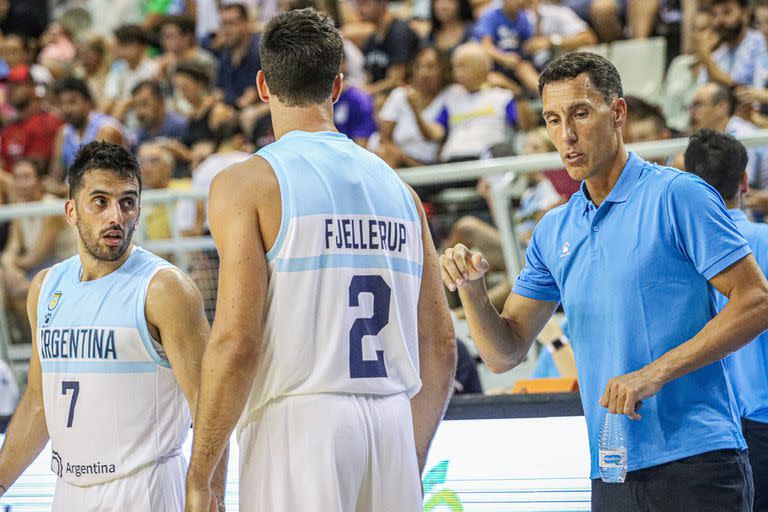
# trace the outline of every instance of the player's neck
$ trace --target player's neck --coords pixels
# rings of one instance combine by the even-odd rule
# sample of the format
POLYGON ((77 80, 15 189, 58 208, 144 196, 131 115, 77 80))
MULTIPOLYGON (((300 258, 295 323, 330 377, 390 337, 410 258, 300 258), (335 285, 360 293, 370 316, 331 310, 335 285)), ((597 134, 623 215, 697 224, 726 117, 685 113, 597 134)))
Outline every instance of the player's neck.
POLYGON ((101 260, 96 258, 91 255, 82 247, 80 247, 79 255, 81 263, 81 270, 80 281, 83 282, 96 280, 110 274, 122 266, 131 254, 135 246, 131 243, 122 256, 118 260, 112 261, 101 260))
POLYGON ((277 140, 284 135, 292 131, 299 130, 307 132, 334 131, 338 131, 333 122, 333 114, 332 107, 328 104, 320 104, 307 107, 287 107, 271 104, 273 129, 277 140))

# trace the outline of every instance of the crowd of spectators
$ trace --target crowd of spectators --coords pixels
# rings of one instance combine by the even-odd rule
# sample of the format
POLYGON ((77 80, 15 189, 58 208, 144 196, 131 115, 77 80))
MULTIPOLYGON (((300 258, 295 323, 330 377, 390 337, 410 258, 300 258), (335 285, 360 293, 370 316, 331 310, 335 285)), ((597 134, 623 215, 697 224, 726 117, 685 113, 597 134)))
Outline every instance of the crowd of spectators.
MULTIPOLYGON (((345 38, 344 90, 333 111, 337 128, 397 169, 554 150, 539 117, 538 77, 547 62, 558 55, 592 45, 661 34, 691 59, 685 71, 690 77, 689 120, 686 127, 671 128, 656 98, 628 97, 629 118, 624 129, 625 141, 636 142, 665 139, 705 127, 738 135, 768 127, 768 0, 411 0, 403 3, 375 0, 57 0, 51 12, 44 1, 0 0, 0 167, 0 203, 55 200, 66 195, 65 172, 80 144, 101 139, 130 147, 139 158, 147 188, 206 190, 217 173, 274 140, 269 111, 254 86, 261 64, 259 50, 260 30, 278 11, 312 6, 330 13, 345 38)), ((65 222, 55 219, 22 219, 0 227, 0 283, 6 306, 23 328, 23 300, 30 277, 36 270, 73 252, 65 222)), ((440 243, 463 242, 483 249, 499 276, 491 293, 499 308, 508 290, 498 234, 491 219, 490 190, 506 178, 490 177, 479 183, 458 183, 476 191, 476 201, 446 209, 447 221, 433 223, 440 243)), ((560 169, 527 176, 516 219, 523 242, 543 213, 565 201, 579 187, 560 169)), ((176 226, 185 237, 207 235, 206 203, 187 202, 172 211, 166 205, 143 211, 144 237, 151 240, 168 239, 176 226)), ((750 149, 749 178, 755 190, 749 203, 758 212, 768 204, 768 148, 750 149)), ((193 254, 190 272, 198 277, 210 311, 215 297, 215 253, 193 254)), ((421 189, 431 212, 441 213, 440 189, 421 189)), ((683 165, 673 155, 658 163, 683 165)))

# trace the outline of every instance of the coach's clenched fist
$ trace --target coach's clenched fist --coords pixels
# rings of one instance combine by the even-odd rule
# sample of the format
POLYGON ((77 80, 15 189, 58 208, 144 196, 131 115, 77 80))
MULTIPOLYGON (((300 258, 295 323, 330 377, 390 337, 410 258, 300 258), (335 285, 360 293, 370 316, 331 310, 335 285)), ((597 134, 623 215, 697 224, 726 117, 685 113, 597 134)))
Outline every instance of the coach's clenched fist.
POLYGON ((458 244, 452 248, 448 248, 440 258, 440 265, 442 278, 446 286, 449 290, 453 291, 471 281, 479 279, 489 270, 489 265, 487 261, 480 252, 476 252, 472 251, 462 244, 458 244))

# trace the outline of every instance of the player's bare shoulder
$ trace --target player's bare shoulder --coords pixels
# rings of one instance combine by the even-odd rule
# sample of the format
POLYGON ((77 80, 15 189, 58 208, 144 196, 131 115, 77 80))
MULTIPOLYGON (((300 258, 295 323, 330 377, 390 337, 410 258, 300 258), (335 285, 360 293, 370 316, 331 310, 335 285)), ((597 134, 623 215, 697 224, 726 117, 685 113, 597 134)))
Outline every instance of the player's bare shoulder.
POLYGON ((202 297, 198 288, 189 276, 176 267, 168 266, 157 271, 148 284, 145 308, 146 317, 149 324, 156 327, 167 318, 182 318, 186 317, 190 309, 196 310, 202 308, 202 297))
POLYGON ((234 164, 216 176, 211 186, 211 196, 219 200, 224 200, 228 198, 248 197, 259 202, 275 198, 279 201, 280 197, 280 191, 279 182, 275 173, 270 164, 265 159, 258 155, 254 155, 244 161, 234 164))

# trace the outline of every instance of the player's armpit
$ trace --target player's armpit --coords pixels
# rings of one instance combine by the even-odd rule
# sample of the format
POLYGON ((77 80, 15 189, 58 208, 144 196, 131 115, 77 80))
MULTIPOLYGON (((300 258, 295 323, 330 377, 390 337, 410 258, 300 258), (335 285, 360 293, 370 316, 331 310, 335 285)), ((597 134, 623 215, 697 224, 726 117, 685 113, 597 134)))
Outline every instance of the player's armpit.
POLYGON ((9 488, 23 472, 35 459, 43 449, 49 438, 44 412, 42 390, 42 372, 37 350, 36 332, 37 326, 37 311, 38 299, 44 278, 47 273, 47 269, 38 273, 32 281, 29 290, 27 302, 27 310, 31 327, 33 344, 29 370, 27 387, 8 427, 5 441, 0 452, 0 485, 9 488))

